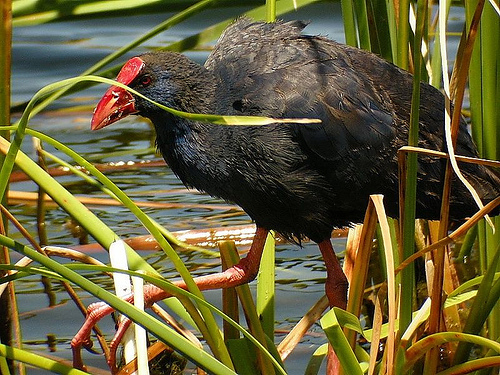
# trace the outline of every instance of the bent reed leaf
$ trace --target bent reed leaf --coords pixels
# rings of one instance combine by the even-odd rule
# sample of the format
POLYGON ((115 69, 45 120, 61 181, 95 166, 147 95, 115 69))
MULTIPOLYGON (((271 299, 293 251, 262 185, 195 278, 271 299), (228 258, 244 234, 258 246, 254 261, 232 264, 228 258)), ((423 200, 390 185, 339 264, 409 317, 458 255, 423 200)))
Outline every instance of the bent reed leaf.
POLYGON ((46 86, 42 89, 33 97, 32 101, 41 96, 47 95, 50 92, 61 88, 68 85, 71 85, 86 81, 90 81, 104 83, 124 89, 137 96, 142 98, 164 110, 176 116, 195 121, 206 122, 221 125, 254 126, 268 125, 275 123, 296 123, 300 124, 313 123, 321 123, 320 119, 296 118, 286 118, 280 119, 262 116, 243 116, 189 113, 171 108, 156 102, 133 89, 119 82, 98 76, 88 75, 90 76, 75 77, 60 81, 46 86))

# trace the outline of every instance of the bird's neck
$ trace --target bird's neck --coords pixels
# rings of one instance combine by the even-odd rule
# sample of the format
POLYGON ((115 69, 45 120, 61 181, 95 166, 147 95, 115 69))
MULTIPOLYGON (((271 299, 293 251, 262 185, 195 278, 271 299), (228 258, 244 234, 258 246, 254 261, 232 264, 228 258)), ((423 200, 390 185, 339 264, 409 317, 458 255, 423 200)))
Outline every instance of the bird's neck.
MULTIPOLYGON (((203 114, 210 114, 214 113, 215 103, 216 81, 212 73, 205 68, 192 61, 187 61, 191 64, 186 66, 185 77, 179 81, 179 88, 175 95, 170 98, 170 102, 165 104, 177 110, 190 113, 203 114)), ((187 143, 197 143, 202 142, 205 138, 202 134, 208 133, 208 127, 206 123, 191 121, 164 111, 156 111, 148 115, 155 126, 158 147, 166 158, 171 159, 171 153, 181 146, 181 148, 187 143)))
POLYGON ((221 126, 203 123, 195 122, 180 118, 175 118, 172 123, 166 126, 173 126, 169 131, 157 132, 157 146, 170 168, 183 182, 186 186, 195 187, 199 190, 217 196, 217 192, 210 191, 212 187, 219 184, 218 180, 225 181, 228 177, 228 171, 224 154, 225 145, 227 140, 224 134, 216 135, 224 132, 221 126))
POLYGON ((182 86, 175 98, 175 109, 190 113, 211 114, 215 112, 215 96, 217 83, 213 73, 197 63, 191 62, 192 65, 187 67, 188 75, 182 82, 182 86))
MULTIPOLYGON (((170 114, 162 111, 158 118, 152 118, 157 137, 157 147, 175 174, 188 186, 195 186, 200 190, 210 192, 209 188, 214 182, 209 179, 218 178, 223 178, 227 173, 224 166, 223 158, 225 145, 230 137, 227 133, 233 132, 229 128, 198 121, 193 121, 170 114)), ((197 82, 189 86, 189 91, 179 102, 175 109, 187 112, 206 114, 215 114, 214 98, 216 89, 216 82, 208 71, 204 70, 204 74, 192 80, 197 82)))

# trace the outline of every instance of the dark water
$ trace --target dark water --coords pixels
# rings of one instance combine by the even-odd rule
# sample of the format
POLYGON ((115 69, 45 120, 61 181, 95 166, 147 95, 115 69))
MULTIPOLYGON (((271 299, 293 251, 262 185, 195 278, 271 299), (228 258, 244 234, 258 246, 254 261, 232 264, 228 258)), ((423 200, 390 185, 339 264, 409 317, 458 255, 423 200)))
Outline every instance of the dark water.
MULTIPOLYGON (((77 75, 111 52, 134 39, 171 15, 163 14, 57 23, 16 29, 14 33, 13 54, 13 102, 27 101, 40 88, 49 83, 77 75)), ((136 162, 158 159, 152 146, 154 135, 149 125, 136 118, 129 118, 101 131, 91 133, 89 127, 91 115, 90 108, 77 112, 65 113, 49 111, 33 118, 29 126, 51 136, 69 146, 89 160, 96 163, 128 161, 136 162)), ((45 340, 48 334, 56 335, 56 357, 71 358, 69 342, 84 320, 58 285, 54 283, 56 306, 49 309, 46 295, 38 278, 33 277, 17 283, 17 297, 22 319, 23 340, 26 348, 46 355, 50 354, 45 340)), ((293 245, 278 245, 277 252, 276 330, 288 331, 323 294, 324 266, 316 246, 306 243, 303 248, 293 245)), ((185 189, 167 167, 157 167, 108 174, 125 192, 139 201, 216 204, 223 205, 221 201, 185 189)), ((251 223, 243 212, 235 212, 229 204, 226 208, 214 209, 206 208, 146 209, 147 213, 171 231, 228 226, 251 223)), ((311 20, 306 33, 326 35, 342 43, 344 39, 339 4, 324 3, 309 6, 281 18, 311 20)), ((122 59, 188 36, 203 29, 211 24, 241 14, 243 7, 204 12, 156 37, 122 59)), ((97 215, 119 235, 125 238, 145 234, 145 230, 125 208, 104 206, 91 209, 97 215)), ((325 341, 321 328, 316 325, 285 362, 289 374, 302 374, 313 351, 325 341)), ((79 241, 70 234, 71 220, 61 209, 52 209, 47 212, 47 228, 50 245, 77 245, 79 241)), ((57 101, 53 108, 66 107, 74 105, 95 105, 106 88, 101 85, 57 101)), ((219 261, 194 254, 183 254, 183 258, 195 275, 219 271, 219 261)), ((36 233, 36 210, 34 206, 16 205, 12 211, 32 233, 36 233)), ((61 177, 60 181, 75 194, 98 195, 95 191, 74 177, 61 177)), ((177 278, 176 273, 167 261, 156 262, 166 277, 177 278)), ((12 184, 12 190, 36 191, 36 186, 28 182, 12 184)), ((106 367, 100 356, 85 354, 85 363, 106 367)), ((31 140, 27 137, 22 149, 30 155, 34 155, 31 140)), ((111 336, 113 325, 109 317, 100 326, 111 336)), ((208 53, 199 51, 188 55, 201 63, 208 53)), ((205 293, 211 302, 220 300, 219 290, 205 293)), ((91 254, 107 263, 107 252, 91 254)), ((342 251, 344 240, 335 240, 336 251, 342 251)), ((160 254, 145 253, 155 262, 160 254)), ((42 374, 39 370, 29 369, 30 374, 42 374)), ((56 155, 65 158, 58 151, 47 148, 56 155)), ((89 296, 84 302, 88 304, 95 300, 89 296)), ((15 239, 22 239, 15 232, 15 239)), ((282 339, 277 333, 277 342, 282 339)))
MULTIPOLYGON (((34 93, 46 84, 77 75, 111 52, 134 39, 171 15, 167 13, 145 16, 78 21, 19 28, 14 31, 13 58, 13 103, 29 100, 34 93)), ((51 136, 69 146, 89 160, 97 163, 152 160, 158 158, 152 147, 153 133, 148 125, 136 118, 127 119, 106 130, 90 133, 89 128, 91 113, 88 109, 74 113, 47 112, 33 118, 29 126, 51 136)), ((56 336, 56 356, 70 359, 69 341, 84 320, 63 291, 54 283, 56 307, 48 308, 49 298, 43 291, 39 278, 34 277, 17 283, 17 296, 22 319, 23 340, 26 348, 46 355, 50 354, 46 342, 48 333, 56 336)), ((324 266, 316 246, 307 243, 302 249, 294 245, 280 245, 277 249, 277 264, 276 329, 286 331, 323 295, 324 266)), ((148 201, 219 204, 224 202, 194 192, 187 192, 166 166, 109 174, 115 183, 138 201, 148 201)), ((229 205, 227 209, 146 209, 147 213, 171 231, 247 224, 251 222, 243 212, 235 212, 229 205)), ((141 53, 148 49, 181 39, 201 30, 214 22, 235 16, 244 10, 240 7, 204 12, 156 37, 129 55, 141 53)), ((307 33, 326 35, 343 42, 340 8, 338 4, 319 4, 287 15, 282 18, 311 20, 307 33)), ((125 208, 105 206, 91 209, 103 221, 124 238, 145 234, 144 229, 125 208)), ((47 211, 47 227, 50 245, 75 246, 78 242, 70 233, 70 219, 60 208, 47 211)), ((285 364, 290 375, 303 373, 310 355, 325 340, 320 327, 314 327, 314 335, 307 335, 285 364)), ((97 86, 78 94, 58 100, 52 109, 74 105, 94 105, 105 90, 105 86, 97 86)), ((219 261, 187 253, 183 258, 196 275, 220 270, 219 261)), ((13 209, 14 213, 32 233, 36 233, 36 210, 34 206, 17 205, 13 209)), ((74 193, 97 195, 93 190, 74 177, 61 177, 60 181, 74 193)), ((165 276, 175 279, 177 275, 168 262, 163 261, 157 264, 165 276)), ((12 190, 36 191, 36 186, 29 182, 12 184, 12 190)), ((90 365, 105 366, 100 356, 85 354, 86 362, 90 365)), ((108 317, 100 327, 111 335, 114 326, 108 317)), ((22 149, 30 155, 34 155, 31 140, 27 137, 22 149)), ((187 54, 202 63, 207 52, 196 52, 187 54)), ((209 299, 216 302, 220 299, 220 291, 206 292, 209 299)), ((92 254, 106 263, 108 254, 103 252, 92 254)), ((64 158, 59 152, 47 147, 50 152, 64 158)), ((342 250, 344 241, 338 241, 337 250, 342 250)), ((83 301, 87 304, 95 300, 89 296, 83 301)), ((38 370, 30 369, 29 374, 43 373, 38 370)), ((159 257, 151 254, 152 262, 159 257)), ((15 232, 14 238, 21 239, 15 232)))

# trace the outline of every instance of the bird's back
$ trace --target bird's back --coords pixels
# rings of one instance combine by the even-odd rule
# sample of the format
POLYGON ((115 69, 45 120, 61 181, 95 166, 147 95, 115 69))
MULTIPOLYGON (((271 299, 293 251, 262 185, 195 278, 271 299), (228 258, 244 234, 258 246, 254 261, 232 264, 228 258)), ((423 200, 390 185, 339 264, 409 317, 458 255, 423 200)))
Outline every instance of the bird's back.
MULTIPOLYGON (((397 216, 397 150, 407 144, 412 85, 412 75, 370 53, 334 42, 326 38, 301 35, 305 24, 301 22, 254 23, 247 19, 240 19, 226 30, 205 64, 218 80, 215 111, 222 114, 265 115, 276 117, 320 118, 322 124, 292 125, 294 138, 309 161, 308 166, 324 177, 329 184, 337 202, 328 202, 332 211, 345 216, 345 220, 359 221, 366 206, 368 194, 381 193, 385 195, 388 214, 397 216)), ((419 146, 444 152, 444 96, 429 84, 421 83, 420 127, 419 146)), ((421 156, 419 167, 419 191, 417 199, 417 216, 425 218, 438 218, 440 209, 444 160, 421 156)), ((485 167, 463 163, 460 167, 485 201, 490 201, 500 194, 500 180, 495 172, 485 167)), ((461 219, 474 213, 476 207, 466 189, 456 180, 452 196, 451 216, 455 219, 461 219)), ((477 152, 463 119, 455 153, 476 158, 477 152)))

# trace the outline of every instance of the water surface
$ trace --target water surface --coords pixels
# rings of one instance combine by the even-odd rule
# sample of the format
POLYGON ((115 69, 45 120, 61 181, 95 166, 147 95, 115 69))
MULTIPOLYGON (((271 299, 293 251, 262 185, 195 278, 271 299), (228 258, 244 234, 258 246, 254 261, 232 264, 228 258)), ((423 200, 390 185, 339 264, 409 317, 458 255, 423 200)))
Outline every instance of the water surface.
MULTIPOLYGON (((13 57, 12 102, 27 101, 40 88, 47 84, 77 75, 111 52, 134 39, 171 15, 163 14, 77 21, 14 29, 13 57)), ((154 136, 152 129, 145 121, 132 117, 99 132, 89 132, 91 111, 87 108, 81 111, 64 114, 50 110, 33 118, 29 126, 55 138, 95 163, 130 161, 135 162, 158 159, 152 147, 154 136)), ((286 333, 322 295, 325 273, 320 254, 315 245, 305 244, 302 249, 295 245, 284 244, 277 247, 277 264, 276 329, 286 333)), ((46 342, 47 333, 56 336, 56 356, 71 358, 69 343, 83 319, 61 288, 54 283, 56 307, 48 308, 49 301, 38 278, 34 277, 17 283, 18 302, 22 317, 23 339, 27 349, 50 355, 46 342)), ((157 167, 108 174, 119 187, 139 201, 195 203, 225 205, 221 201, 193 191, 187 191, 167 167, 157 167)), ((220 209, 197 208, 145 209, 148 214, 172 231, 229 226, 251 223, 248 216, 229 205, 220 209)), ((227 8, 207 11, 161 34, 122 59, 186 37, 214 23, 241 13, 244 8, 227 8)), ((286 15, 285 19, 312 20, 306 31, 312 34, 322 34, 343 42, 340 8, 338 4, 325 3, 311 6, 286 15)), ((145 230, 124 207, 91 207, 94 213, 121 236, 125 238, 145 234, 145 230)), ((60 208, 47 211, 47 230, 50 244, 64 246, 77 245, 79 241, 70 234, 71 220, 60 208)), ((290 374, 302 374, 312 352, 325 340, 320 327, 314 327, 311 335, 306 336, 297 349, 285 363, 290 374)), ((51 109, 76 105, 95 105, 106 88, 101 85, 57 101, 51 109)), ((219 259, 211 259, 195 254, 182 254, 183 259, 196 275, 220 271, 219 259)), ((13 212, 32 233, 36 233, 35 206, 15 205, 13 212)), ((60 181, 74 194, 102 195, 74 177, 61 177, 60 181)), ((176 271, 160 254, 146 253, 167 278, 177 279, 176 271)), ((11 185, 13 190, 37 191, 37 187, 28 181, 11 185)), ((104 366, 100 356, 85 353, 85 362, 90 365, 104 366)), ((202 63, 208 51, 188 52, 190 57, 202 63)), ((100 327, 111 335, 113 331, 113 324, 108 317, 100 327)), ((22 149, 30 155, 34 154, 31 142, 27 137, 22 149)), ((211 301, 217 302, 220 298, 219 290, 205 293, 211 301)), ((107 263, 107 252, 91 254, 107 263)), ((85 297, 85 304, 95 301, 94 297, 85 297)), ((343 241, 337 241, 337 250, 342 250, 343 241)), ((64 158, 59 152, 48 147, 49 151, 64 158)), ((43 372, 31 369, 30 375, 43 372)))
MULTIPOLYGON (((12 101, 19 102, 29 100, 36 91, 47 84, 79 74, 102 58, 169 17, 172 13, 67 22, 14 29, 13 54, 12 101)), ((107 87, 99 85, 78 94, 58 100, 50 110, 33 118, 29 126, 58 139, 94 163, 127 162, 139 162, 159 159, 153 148, 154 133, 150 125, 136 117, 131 117, 98 132, 90 132, 91 105, 95 105, 107 87), (80 111, 65 113, 54 110, 75 105, 85 106, 80 111)), ((211 207, 163 209, 145 208, 146 212, 171 231, 230 226, 251 223, 244 213, 221 201, 194 191, 187 191, 167 167, 155 167, 108 173, 115 183, 138 201, 192 203, 223 206, 216 208, 211 207)), ((302 248, 288 243, 277 246, 276 261, 277 288, 276 301, 276 330, 287 332, 323 294, 325 271, 319 252, 314 244, 305 244, 302 248)), ((57 338, 54 355, 65 358, 71 358, 69 342, 84 320, 61 288, 54 283, 56 306, 49 308, 49 299, 38 278, 34 277, 16 283, 19 308, 22 314, 23 339, 27 348, 47 355, 51 354, 45 341, 48 334, 54 334, 57 338)), ((239 14, 245 9, 235 7, 206 11, 154 38, 122 58, 122 63, 129 57, 189 36, 214 23, 239 14)), ((311 20, 306 33, 325 35, 340 42, 344 41, 339 4, 321 3, 284 15, 284 19, 311 20)), ((126 209, 119 207, 92 207, 92 211, 123 238, 146 234, 145 230, 126 209)), ((59 209, 47 210, 47 231, 50 245, 71 246, 79 243, 71 234, 72 222, 66 213, 59 209)), ((325 339, 320 326, 315 326, 285 363, 289 374, 302 374, 312 353, 325 339)), ((220 271, 219 260, 192 253, 182 253, 183 259, 195 276, 220 271)), ((11 210, 32 233, 36 233, 36 207, 18 204, 11 210)), ((58 178, 72 193, 99 196, 103 195, 73 176, 58 178)), ((163 275, 174 280, 177 275, 171 264, 158 253, 144 252, 145 256, 160 269, 163 275)), ((11 185, 12 190, 37 191, 37 187, 28 181, 11 185)), ((86 364, 105 367, 102 357, 85 353, 86 364)), ((201 64, 206 58, 208 51, 186 53, 201 64)), ((100 326, 111 336, 114 328, 108 317, 100 326)), ((30 155, 34 155, 31 139, 27 138, 22 149, 30 155)), ((205 294, 217 304, 220 298, 220 291, 210 291, 205 294)), ((107 252, 99 252, 91 254, 107 263, 107 252)), ((344 240, 333 240, 337 251, 343 251, 344 240)), ((96 299, 87 296, 84 301, 87 305, 96 299)), ((41 371, 30 369, 29 374, 41 374, 41 371)), ((65 159, 57 150, 47 149, 65 159)), ((457 18, 456 25, 461 25, 462 20, 457 18)), ((277 341, 283 337, 278 332, 277 341)), ((14 238, 22 238, 14 232, 14 238)))

